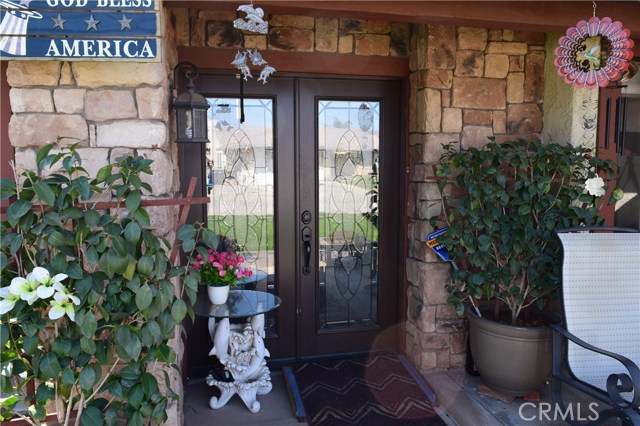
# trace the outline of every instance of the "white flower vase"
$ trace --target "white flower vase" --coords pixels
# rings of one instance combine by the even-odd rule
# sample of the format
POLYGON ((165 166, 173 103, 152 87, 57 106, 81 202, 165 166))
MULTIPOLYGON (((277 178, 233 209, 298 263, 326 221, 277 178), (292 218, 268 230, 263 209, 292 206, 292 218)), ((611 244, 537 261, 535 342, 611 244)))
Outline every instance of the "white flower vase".
POLYGON ((229 293, 229 285, 221 286, 212 286, 208 285, 207 288, 208 292, 208 296, 212 304, 222 304, 226 303, 229 293))

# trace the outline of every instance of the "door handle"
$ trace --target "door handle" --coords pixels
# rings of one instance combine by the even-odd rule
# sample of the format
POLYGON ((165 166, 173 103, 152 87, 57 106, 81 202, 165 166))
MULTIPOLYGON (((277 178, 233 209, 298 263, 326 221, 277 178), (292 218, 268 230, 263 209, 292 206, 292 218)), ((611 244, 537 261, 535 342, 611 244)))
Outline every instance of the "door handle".
POLYGON ((306 225, 302 230, 302 238, 304 253, 304 265, 302 271, 304 275, 310 275, 310 266, 309 266, 311 255, 311 244, 312 234, 311 229, 306 225))

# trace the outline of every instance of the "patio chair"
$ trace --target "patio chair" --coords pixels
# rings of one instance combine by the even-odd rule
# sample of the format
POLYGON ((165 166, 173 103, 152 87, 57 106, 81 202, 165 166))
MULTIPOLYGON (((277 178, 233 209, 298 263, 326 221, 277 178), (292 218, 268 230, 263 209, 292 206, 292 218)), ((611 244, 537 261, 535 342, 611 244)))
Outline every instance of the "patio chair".
POLYGON ((562 383, 567 384, 595 399, 587 402, 582 408, 583 417, 588 417, 589 424, 600 424, 613 417, 620 419, 624 425, 640 426, 640 317, 640 231, 626 228, 608 227, 580 227, 556 231, 562 246, 562 287, 565 318, 565 328, 553 325, 553 348, 552 393, 554 403, 565 413, 573 408, 573 419, 564 419, 572 424, 582 424, 574 416, 579 407, 576 401, 568 405, 562 399, 562 383), (589 402, 599 404, 596 410, 601 407, 597 400, 610 406, 597 415, 590 409, 589 402), (567 341, 567 347, 563 358, 563 344, 567 341))

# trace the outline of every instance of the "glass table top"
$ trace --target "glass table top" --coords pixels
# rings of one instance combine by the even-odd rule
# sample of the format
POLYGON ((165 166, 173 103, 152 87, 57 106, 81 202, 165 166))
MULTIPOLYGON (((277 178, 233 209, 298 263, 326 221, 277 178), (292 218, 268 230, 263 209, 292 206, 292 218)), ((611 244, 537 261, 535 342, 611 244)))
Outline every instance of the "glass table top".
POLYGON ((213 305, 208 298, 206 291, 199 292, 196 303, 194 307, 194 313, 198 316, 221 318, 241 318, 248 317, 269 312, 280 306, 281 300, 279 297, 267 292, 247 290, 231 290, 226 304, 213 305))

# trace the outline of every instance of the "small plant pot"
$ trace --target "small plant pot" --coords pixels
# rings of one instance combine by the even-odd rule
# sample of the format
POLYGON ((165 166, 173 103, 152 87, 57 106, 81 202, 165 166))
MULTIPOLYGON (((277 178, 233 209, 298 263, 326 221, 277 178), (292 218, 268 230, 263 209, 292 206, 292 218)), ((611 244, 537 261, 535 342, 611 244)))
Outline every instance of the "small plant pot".
POLYGON ((222 304, 226 303, 229 293, 229 285, 223 286, 213 286, 209 285, 207 288, 208 292, 208 296, 212 304, 222 304))

